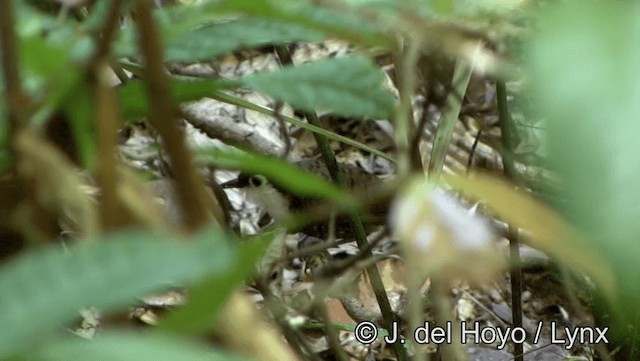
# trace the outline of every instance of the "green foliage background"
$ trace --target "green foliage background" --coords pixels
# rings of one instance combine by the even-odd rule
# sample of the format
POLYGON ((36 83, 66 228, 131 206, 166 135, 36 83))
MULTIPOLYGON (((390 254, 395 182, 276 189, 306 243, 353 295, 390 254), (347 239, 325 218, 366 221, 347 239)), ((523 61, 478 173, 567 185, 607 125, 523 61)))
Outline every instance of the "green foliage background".
MULTIPOLYGON (((640 261, 640 191, 639 133, 640 95, 640 27, 638 6, 632 2, 590 1, 547 1, 513 9, 501 1, 487 7, 471 7, 468 1, 413 1, 404 6, 392 1, 346 1, 341 9, 315 7, 311 1, 228 1, 205 1, 157 11, 155 15, 161 30, 166 60, 196 62, 236 50, 271 44, 341 38, 360 46, 397 52, 397 34, 419 38, 428 34, 422 23, 449 21, 454 25, 488 23, 507 34, 514 28, 509 24, 526 18, 532 32, 519 40, 522 73, 533 108, 529 117, 545 119, 545 159, 559 179, 557 206, 584 236, 583 246, 601 253, 615 272, 617 294, 607 305, 632 346, 639 337, 640 261)), ((171 319, 166 329, 179 333, 206 328, 202 320, 191 321, 196 313, 213 322, 216 312, 232 288, 250 276, 254 262, 272 238, 267 237, 251 246, 238 246, 229 235, 215 231, 202 231, 188 247, 167 236, 138 230, 81 241, 64 252, 59 246, 34 247, 0 268, 0 323, 7 331, 0 338, 0 357, 27 354, 35 340, 46 341, 40 350, 33 351, 32 357, 64 360, 104 352, 114 359, 126 355, 141 358, 156 354, 159 360, 183 352, 192 353, 190 359, 234 359, 228 355, 213 356, 198 345, 164 335, 113 334, 93 344, 73 341, 62 342, 48 332, 74 318, 77 308, 93 304, 109 310, 121 308, 142 294, 165 287, 169 281, 189 284, 195 288, 193 305, 171 319)), ((42 12, 24 1, 14 1, 23 87, 35 104, 26 126, 40 129, 55 112, 63 112, 70 120, 83 167, 90 170, 96 169, 96 134, 90 87, 86 81, 86 65, 95 50, 95 40, 107 14, 109 1, 98 1, 83 20, 42 12)), ((216 80, 172 79, 174 99, 183 102, 208 97, 229 99, 224 91, 245 86, 307 111, 328 110, 345 116, 387 118, 399 115, 399 103, 383 85, 383 73, 367 57, 352 56, 233 79, 216 80)), ((203 156, 212 164, 225 164, 232 168, 272 173, 295 191, 349 202, 339 189, 311 177, 300 187, 287 180, 304 178, 288 165, 251 155, 207 153, 203 156)), ((149 111, 141 79, 119 87, 120 113, 130 121, 149 111)), ((140 75, 135 30, 124 24, 112 47, 123 68, 140 75)), ((14 160, 10 158, 4 99, 0 106, 0 167, 7 173, 14 160)), ((627 355, 632 358, 639 352, 633 348, 627 355)))

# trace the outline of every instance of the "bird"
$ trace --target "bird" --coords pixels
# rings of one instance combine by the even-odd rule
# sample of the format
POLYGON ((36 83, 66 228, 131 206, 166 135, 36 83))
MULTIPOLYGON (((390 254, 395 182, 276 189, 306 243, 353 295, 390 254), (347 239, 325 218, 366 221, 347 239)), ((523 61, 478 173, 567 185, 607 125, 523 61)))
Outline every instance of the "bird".
MULTIPOLYGON (((304 197, 293 194, 277 184, 270 182, 268 178, 262 175, 240 173, 237 179, 224 184, 223 188, 240 188, 246 191, 248 197, 264 208, 271 218, 278 220, 282 220, 291 215, 302 215, 324 205, 321 200, 313 197, 304 197)), ((368 195, 384 185, 384 180, 373 174, 367 172, 358 166, 350 164, 338 163, 339 170, 343 173, 345 181, 345 187, 348 192, 355 195, 368 195)), ((294 162, 294 165, 303 170, 331 181, 330 173, 324 161, 320 158, 304 158, 294 162)), ((325 222, 319 222, 304 227, 299 231, 321 238, 326 238, 329 230, 325 222)), ((372 217, 367 218, 379 219, 387 214, 389 203, 384 201, 379 204, 375 204, 365 213, 372 217)), ((343 217, 337 217, 335 224, 335 230, 339 236, 344 233, 345 229, 348 230, 348 220, 343 217)))

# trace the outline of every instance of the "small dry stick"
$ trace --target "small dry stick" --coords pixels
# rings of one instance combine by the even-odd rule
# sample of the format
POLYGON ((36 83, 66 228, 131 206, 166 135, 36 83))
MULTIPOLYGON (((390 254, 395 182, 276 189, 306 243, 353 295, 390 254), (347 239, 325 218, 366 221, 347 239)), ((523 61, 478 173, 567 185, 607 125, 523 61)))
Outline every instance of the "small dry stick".
MULTIPOLYGON (((517 182, 517 174, 512 155, 512 151, 515 146, 515 131, 508 112, 506 89, 505 85, 503 81, 498 81, 496 84, 499 116, 503 149, 502 159, 505 172, 510 178, 517 182)), ((522 287, 521 264, 519 249, 519 237, 517 225, 509 224, 509 235, 511 266, 510 270, 511 288, 512 318, 513 326, 517 328, 522 328, 522 287)), ((524 361, 524 349, 523 344, 514 342, 514 361, 524 361)))

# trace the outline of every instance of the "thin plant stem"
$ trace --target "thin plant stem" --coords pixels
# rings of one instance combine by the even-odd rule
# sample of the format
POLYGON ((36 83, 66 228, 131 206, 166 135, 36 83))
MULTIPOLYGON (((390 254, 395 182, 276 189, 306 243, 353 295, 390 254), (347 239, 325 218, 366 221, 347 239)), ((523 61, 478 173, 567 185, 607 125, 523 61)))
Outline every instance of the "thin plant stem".
POLYGON ((439 121, 434 140, 433 147, 428 168, 428 176, 430 180, 438 180, 441 175, 454 129, 459 116, 463 99, 472 74, 472 67, 464 60, 458 59, 455 66, 452 83, 452 92, 449 93, 446 100, 446 107, 439 121))
MULTIPOLYGON (((510 269, 511 291, 512 321, 513 327, 522 328, 522 281, 520 251, 519 231, 517 226, 513 224, 509 224, 508 229, 508 236, 510 247, 510 251, 511 265, 510 269)), ((503 166, 506 175, 517 182, 518 178, 512 154, 515 144, 515 130, 511 121, 508 110, 507 98, 505 85, 503 81, 498 81, 496 85, 499 117, 503 150, 502 156, 503 166)), ((524 348, 523 344, 514 342, 514 361, 524 361, 524 348)))

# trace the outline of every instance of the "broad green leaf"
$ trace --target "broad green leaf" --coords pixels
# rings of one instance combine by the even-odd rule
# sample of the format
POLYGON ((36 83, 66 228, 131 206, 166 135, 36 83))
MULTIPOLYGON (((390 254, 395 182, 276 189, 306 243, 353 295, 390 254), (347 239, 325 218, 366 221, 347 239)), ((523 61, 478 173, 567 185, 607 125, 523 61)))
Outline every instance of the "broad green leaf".
POLYGON ((613 266, 617 283, 617 301, 612 304, 614 312, 613 333, 626 333, 628 349, 623 351, 625 359, 638 359, 639 351, 637 341, 640 336, 640 314, 636 303, 640 296, 640 285, 638 281, 640 250, 640 191, 640 164, 637 160, 640 146, 636 136, 640 130, 637 116, 640 110, 640 73, 636 70, 640 60, 640 26, 638 22, 639 8, 632 2, 569 1, 546 9, 539 17, 540 24, 529 44, 525 57, 538 115, 546 119, 549 164, 556 174, 561 188, 558 195, 565 201, 558 205, 587 237, 589 247, 600 254, 613 266))
POLYGON ((256 174, 264 176, 272 182, 286 189, 292 193, 301 196, 306 196, 324 198, 330 199, 338 204, 349 207, 355 205, 355 200, 336 186, 317 175, 306 172, 283 160, 256 154, 214 150, 201 150, 202 161, 215 165, 222 168, 240 170, 249 174, 256 174))
POLYGON ((246 86, 274 97, 290 104, 294 107, 309 111, 324 110, 347 116, 381 118, 387 118, 391 113, 394 101, 391 93, 383 87, 384 76, 381 70, 377 69, 370 60, 362 57, 348 57, 327 60, 315 63, 309 63, 294 67, 289 67, 267 73, 253 74, 240 79, 246 86))
POLYGON ((278 1, 264 0, 254 0, 249 2, 244 0, 232 0, 220 2, 216 10, 222 13, 235 14, 240 13, 246 15, 296 24, 309 29, 320 31, 332 37, 343 39, 369 47, 378 46, 388 48, 392 47, 392 39, 383 33, 388 26, 383 17, 375 21, 362 15, 358 8, 345 6, 332 9, 315 5, 311 0, 282 0, 278 1))
POLYGON ((241 283, 245 281, 254 273, 256 264, 264 251, 280 231, 264 233, 246 240, 238 248, 238 260, 233 268, 226 273, 212 276, 191 290, 188 304, 172 313, 162 322, 160 328, 181 333, 199 332, 211 329, 215 324, 215 320, 220 308, 228 298, 231 292, 241 283))
MULTIPOLYGON (((224 20, 214 6, 216 2, 206 1, 198 4, 180 5, 171 6, 158 9, 154 12, 154 18, 161 31, 161 37, 164 42, 169 42, 190 32, 199 27, 224 20)), ((115 41, 113 45, 114 53, 121 57, 129 57, 137 55, 137 40, 135 26, 131 23, 125 23, 116 35, 115 41)))
POLYGON ((19 47, 21 61, 26 67, 30 71, 41 76, 62 76, 62 68, 69 65, 68 52, 70 50, 68 46, 57 47, 44 39, 38 34, 33 36, 26 37, 21 39, 20 48, 19 47))
POLYGON ((483 202, 502 220, 525 230, 532 237, 527 237, 527 242, 532 246, 546 253, 568 267, 586 274, 599 286, 607 296, 613 298, 617 290, 611 264, 600 254, 589 248, 583 236, 562 219, 560 214, 545 206, 525 193, 517 190, 511 185, 497 178, 478 173, 466 178, 451 176, 445 177, 446 183, 467 196, 483 202))
POLYGON ((587 237, 589 248, 598 253, 615 267, 619 296, 625 320, 640 320, 640 313, 635 311, 640 293, 640 282, 638 282, 640 250, 640 193, 637 188, 640 183, 640 143, 637 139, 640 129, 637 118, 640 111, 640 36, 639 9, 634 2, 567 1, 546 8, 539 16, 537 30, 528 44, 526 72, 529 76, 538 116, 546 118, 548 154, 550 165, 557 175, 561 189, 559 196, 565 201, 558 205, 587 237))
POLYGON ((157 334, 109 331, 101 334, 93 340, 89 340, 78 338, 69 338, 48 343, 26 356, 26 360, 39 361, 97 360, 106 361, 137 360, 172 361, 180 360, 201 361, 238 361, 247 359, 242 357, 214 350, 204 345, 181 339, 175 336, 157 334))
POLYGON ((33 340, 50 331, 55 327, 76 317, 79 308, 93 306, 108 311, 127 305, 136 298, 174 284, 196 281, 206 276, 227 271, 235 262, 235 254, 224 235, 216 231, 208 231, 190 243, 167 236, 148 232, 130 231, 107 236, 94 240, 84 240, 67 249, 54 245, 26 253, 0 268, 0 324, 12 332, 3 332, 0 338, 0 356, 7 356, 33 344, 33 340))
POLYGON ((431 2, 438 13, 445 14, 449 14, 452 12, 454 5, 452 0, 432 0, 431 2))
POLYGON ((257 18, 242 18, 237 20, 203 26, 168 41, 165 51, 167 60, 176 61, 195 61, 209 59, 235 50, 255 47, 268 44, 276 44, 295 41, 302 41, 311 42, 323 40, 323 34, 317 31, 307 29, 299 25, 266 20, 257 18))

